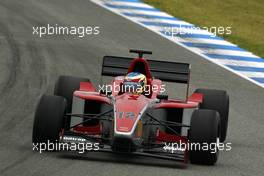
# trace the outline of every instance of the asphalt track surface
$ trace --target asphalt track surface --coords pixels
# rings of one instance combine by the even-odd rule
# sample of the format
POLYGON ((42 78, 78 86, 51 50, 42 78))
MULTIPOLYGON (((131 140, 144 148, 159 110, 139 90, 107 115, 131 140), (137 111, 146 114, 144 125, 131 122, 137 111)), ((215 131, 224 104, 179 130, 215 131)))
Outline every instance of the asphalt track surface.
MULTIPOLYGON (((0 175, 19 175, 24 176, 36 175, 40 176, 45 175, 66 175, 146 175, 187 175, 239 175, 243 176, 252 175, 264 175, 264 146, 264 112, 264 89, 257 86, 215 65, 155 34, 86 0, 78 0, 74 1, 64 0, 53 1, 49 0, 26 0, 22 1, 8 0, 1 0, 0 5, 0 118, 0 175), (192 66, 192 90, 199 87, 224 89, 229 92, 231 100, 230 118, 227 142, 232 142, 232 150, 228 152, 221 152, 220 158, 216 166, 208 166, 188 165, 187 169, 174 162, 139 157, 119 156, 110 154, 90 153, 81 157, 77 157, 62 153, 49 152, 42 154, 32 151, 31 137, 34 111, 41 94, 46 93, 51 94, 57 77, 62 74, 73 75, 78 75, 92 79, 96 85, 100 77, 100 67, 103 55, 118 55, 126 56, 129 48, 140 48, 149 49, 154 52, 152 59, 160 60, 190 62, 192 66), (101 35, 82 38, 67 36, 53 36, 41 38, 32 35, 32 26, 45 26, 49 23, 53 24, 83 26, 87 25, 100 26, 101 35)), ((180 94, 174 86, 169 85, 169 91, 175 96, 180 94)))

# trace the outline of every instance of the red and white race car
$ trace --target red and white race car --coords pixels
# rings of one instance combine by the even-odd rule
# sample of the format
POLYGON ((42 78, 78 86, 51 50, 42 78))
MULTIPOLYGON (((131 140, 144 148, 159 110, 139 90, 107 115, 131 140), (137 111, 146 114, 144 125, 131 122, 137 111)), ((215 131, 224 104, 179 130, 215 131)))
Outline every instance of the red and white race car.
POLYGON ((199 164, 212 164, 216 163, 219 151, 217 148, 214 152, 209 148, 205 150, 201 148, 191 148, 191 143, 195 146, 223 142, 226 138, 228 121, 229 103, 229 97, 226 91, 221 90, 199 89, 189 96, 190 64, 171 62, 148 60, 143 58, 143 54, 152 54, 152 52, 140 50, 129 50, 133 53, 137 53, 139 57, 134 59, 125 57, 107 56, 103 58, 102 70, 101 74, 105 76, 114 76, 114 78, 109 84, 100 87, 98 91, 89 79, 67 76, 60 76, 55 86, 54 95, 43 95, 36 109, 33 131, 33 143, 46 143, 51 142, 63 144, 77 143, 97 143, 98 151, 105 152, 111 152, 132 154, 174 160, 199 164), (163 81, 187 84, 186 99, 172 99, 163 92, 163 81), (138 73, 144 75, 146 91, 141 89, 140 93, 123 89, 126 79, 126 75, 132 73, 138 73), (116 91, 116 86, 119 87, 116 91))

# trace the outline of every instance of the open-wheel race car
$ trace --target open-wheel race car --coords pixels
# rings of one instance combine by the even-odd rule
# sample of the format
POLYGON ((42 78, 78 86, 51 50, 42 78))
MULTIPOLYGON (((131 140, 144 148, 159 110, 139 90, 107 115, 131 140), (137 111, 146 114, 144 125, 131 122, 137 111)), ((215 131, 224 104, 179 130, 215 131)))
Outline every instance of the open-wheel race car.
POLYGON ((214 152, 210 149, 205 150, 198 147, 200 145, 217 143, 217 141, 224 142, 226 138, 228 122, 229 102, 229 97, 226 91, 221 90, 201 89, 197 89, 189 97, 190 68, 190 64, 184 63, 170 62, 150 60, 143 58, 143 54, 153 54, 149 51, 137 50, 129 50, 133 53, 137 53, 139 57, 134 59, 125 57, 107 56, 103 58, 102 70, 101 72, 102 76, 114 76, 113 80, 98 90, 89 79, 69 76, 60 76, 55 85, 54 95, 43 95, 40 100, 35 113, 35 118, 33 128, 33 143, 46 143, 51 142, 64 144, 79 143, 96 143, 99 151, 104 152, 125 153, 172 160, 202 164, 211 165, 216 163, 219 151, 217 148, 214 152), (186 98, 180 99, 171 99, 164 91, 163 82, 172 82, 186 84, 186 98), (194 143, 195 149, 189 146, 194 143))

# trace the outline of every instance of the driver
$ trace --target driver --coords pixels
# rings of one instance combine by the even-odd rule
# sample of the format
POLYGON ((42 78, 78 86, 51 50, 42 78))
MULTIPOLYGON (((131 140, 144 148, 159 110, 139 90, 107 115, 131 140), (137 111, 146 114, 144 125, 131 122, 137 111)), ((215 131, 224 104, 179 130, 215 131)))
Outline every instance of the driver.
POLYGON ((132 92, 130 93, 139 95, 143 93, 145 93, 144 92, 146 85, 147 82, 146 77, 145 75, 138 72, 129 72, 125 77, 123 84, 123 91, 126 92, 132 92))

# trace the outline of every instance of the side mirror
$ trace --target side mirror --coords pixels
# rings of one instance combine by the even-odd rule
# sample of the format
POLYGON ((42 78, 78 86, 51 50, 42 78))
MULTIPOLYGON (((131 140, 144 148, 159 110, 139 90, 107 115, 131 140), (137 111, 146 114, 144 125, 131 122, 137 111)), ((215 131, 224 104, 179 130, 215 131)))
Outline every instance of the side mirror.
POLYGON ((157 99, 162 100, 168 100, 168 95, 160 94, 158 94, 157 97, 157 99))

